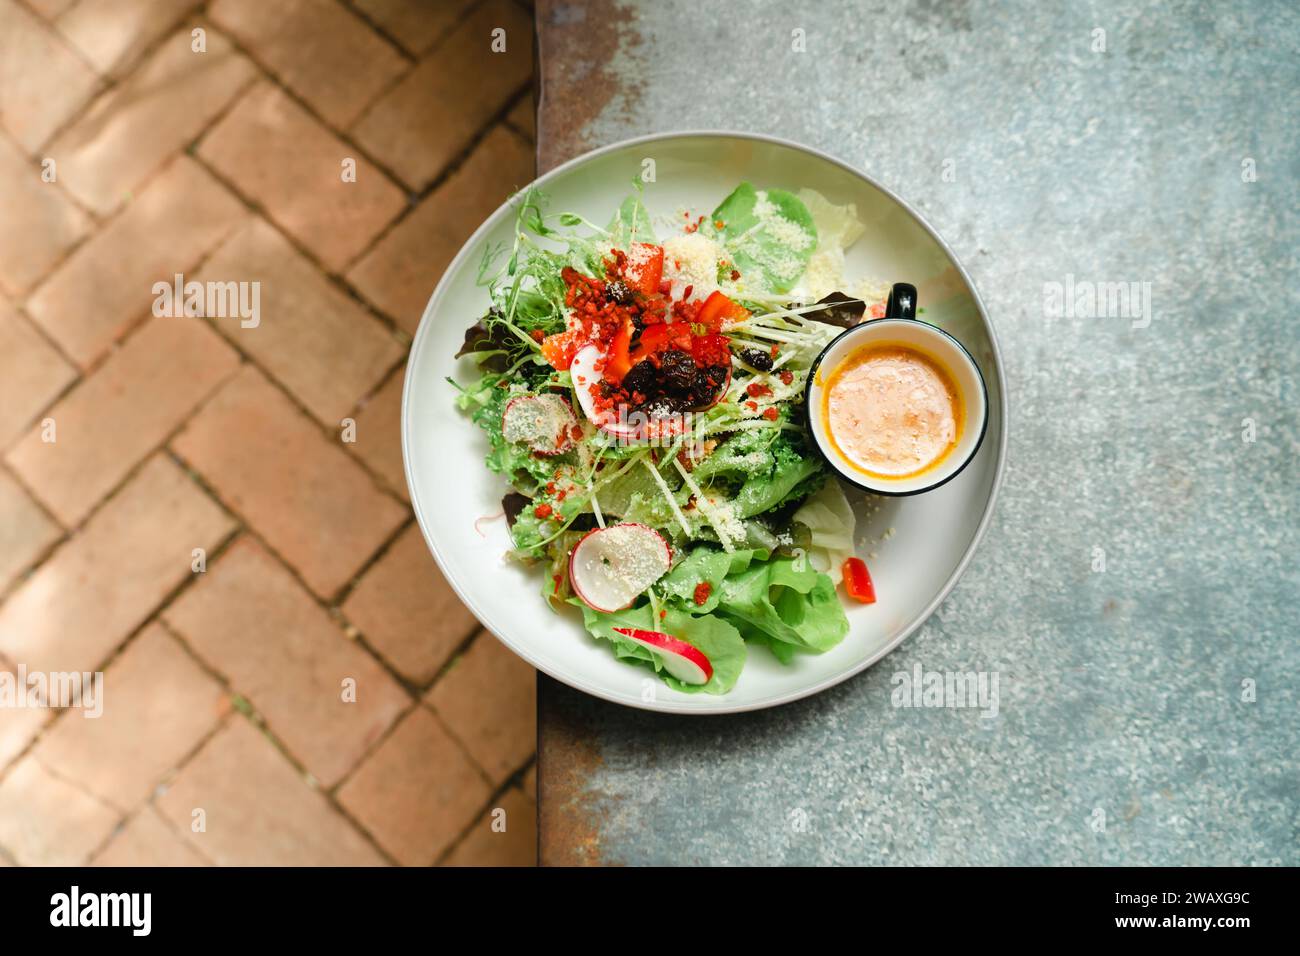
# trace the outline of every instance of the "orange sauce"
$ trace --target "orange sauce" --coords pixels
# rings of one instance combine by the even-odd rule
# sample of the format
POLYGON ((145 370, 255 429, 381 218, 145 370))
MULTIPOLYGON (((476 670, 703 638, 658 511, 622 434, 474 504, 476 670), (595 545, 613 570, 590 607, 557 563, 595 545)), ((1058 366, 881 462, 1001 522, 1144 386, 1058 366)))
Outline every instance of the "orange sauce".
POLYGON ((842 460, 854 469, 876 479, 893 480, 912 478, 938 466, 956 446, 964 428, 965 408, 947 370, 930 356, 911 345, 877 342, 853 352, 830 372, 823 389, 823 414, 831 444, 842 460))

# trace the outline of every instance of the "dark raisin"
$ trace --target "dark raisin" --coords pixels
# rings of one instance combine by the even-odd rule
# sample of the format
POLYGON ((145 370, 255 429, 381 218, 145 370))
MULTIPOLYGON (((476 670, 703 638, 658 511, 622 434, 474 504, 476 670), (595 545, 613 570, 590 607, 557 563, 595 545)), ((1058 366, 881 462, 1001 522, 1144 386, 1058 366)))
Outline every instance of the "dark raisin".
POLYGON ((622 383, 623 387, 629 392, 637 391, 648 395, 657 390, 656 385, 656 371, 653 365, 648 360, 635 363, 624 376, 622 383))
POLYGON ((727 370, 726 366, 711 366, 704 368, 698 368, 692 380, 692 386, 688 395, 690 406, 694 408, 701 408, 711 405, 719 390, 726 381, 727 370))
POLYGON ((689 354, 675 349, 669 349, 660 354, 660 381, 664 391, 678 395, 683 395, 691 390, 697 373, 697 367, 689 354))
POLYGON ((606 284, 606 294, 609 299, 620 305, 628 305, 634 300, 634 292, 630 286, 622 279, 615 279, 606 284))
POLYGON ((751 366, 761 372, 770 371, 773 365, 773 360, 770 354, 757 349, 743 349, 740 354, 742 359, 751 366))

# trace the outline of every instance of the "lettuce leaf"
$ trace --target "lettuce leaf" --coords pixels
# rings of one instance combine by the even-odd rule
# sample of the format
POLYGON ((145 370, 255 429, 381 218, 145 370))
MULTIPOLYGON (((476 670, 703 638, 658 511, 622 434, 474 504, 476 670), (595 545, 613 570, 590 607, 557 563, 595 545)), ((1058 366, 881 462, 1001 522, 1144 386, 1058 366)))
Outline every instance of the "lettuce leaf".
POLYGON ((615 247, 626 250, 635 242, 653 243, 657 242, 652 223, 643 201, 642 188, 638 180, 636 191, 624 199, 609 225, 610 240, 615 247))
POLYGON ((827 480, 821 490, 809 497, 791 517, 792 522, 802 523, 812 534, 806 556, 814 569, 826 573, 837 586, 840 582, 843 562, 854 553, 855 517, 839 481, 827 480))
POLYGON ((788 663, 798 649, 822 653, 839 643, 848 632, 848 622, 834 584, 827 576, 795 558, 771 557, 764 551, 749 549, 729 554, 705 545, 694 549, 656 586, 670 605, 693 614, 712 614, 726 619, 738 629, 743 638, 768 645, 782 662, 788 663), (709 584, 709 597, 700 605, 694 603, 695 588, 703 582, 709 584))
POLYGON ((731 620, 747 642, 766 647, 783 665, 790 665, 799 650, 795 645, 784 642, 775 638, 745 621, 738 619, 731 620))
POLYGON ((722 583, 717 609, 719 614, 742 623, 772 639, 802 649, 823 653, 841 642, 849 630, 848 621, 833 584, 825 574, 797 565, 795 559, 775 558, 751 566, 741 573, 728 576, 722 583))
POLYGON ((795 194, 811 214, 817 232, 819 249, 834 248, 844 250, 852 246, 865 231, 866 227, 858 218, 856 204, 836 205, 814 189, 804 187, 795 194))
POLYGON ((714 548, 701 546, 694 549, 673 568, 671 572, 658 583, 657 588, 669 600, 676 599, 697 613, 709 613, 717 608, 721 595, 723 582, 730 574, 744 572, 755 559, 761 560, 766 556, 752 549, 738 550, 730 554, 714 548), (696 588, 702 583, 708 583, 710 590, 708 597, 703 604, 694 604, 696 588))
POLYGON ((742 182, 714 211, 702 230, 709 230, 731 255, 733 261, 742 274, 757 272, 761 274, 768 289, 778 293, 788 292, 804 272, 817 245, 817 230, 808 208, 794 194, 782 189, 757 190, 749 182, 742 182), (720 232, 715 226, 718 221, 724 225, 720 232))
POLYGON ((770 472, 753 474, 738 491, 733 500, 738 515, 743 518, 753 517, 813 490, 824 474, 821 462, 810 456, 794 454, 776 457, 770 472))
POLYGON ((775 454, 772 447, 777 437, 777 430, 753 429, 737 433, 720 444, 706 458, 695 464, 692 474, 701 483, 714 478, 725 478, 742 483, 751 474, 769 472, 775 465, 775 454))
POLYGON ((788 433, 764 430, 753 430, 738 433, 721 444, 706 458, 697 464, 691 474, 702 486, 718 478, 737 487, 730 497, 723 495, 715 485, 710 490, 721 499, 730 500, 740 518, 751 518, 808 494, 819 486, 824 468, 817 456, 788 437, 788 433))

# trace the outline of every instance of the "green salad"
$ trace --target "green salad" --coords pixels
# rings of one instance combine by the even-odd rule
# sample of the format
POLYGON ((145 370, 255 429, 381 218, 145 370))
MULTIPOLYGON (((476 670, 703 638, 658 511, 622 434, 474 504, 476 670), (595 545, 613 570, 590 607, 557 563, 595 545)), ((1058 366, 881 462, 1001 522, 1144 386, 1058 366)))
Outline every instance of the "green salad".
POLYGON ((806 432, 803 402, 808 369, 825 346, 846 327, 883 312, 887 287, 861 282, 844 293, 844 251, 863 231, 852 206, 836 206, 811 190, 758 189, 743 182, 710 212, 684 211, 652 221, 639 183, 603 227, 575 213, 550 211, 545 196, 533 187, 517 195, 514 241, 485 248, 479 276, 493 304, 467 331, 459 355, 473 358, 476 378, 455 382, 457 406, 487 435, 486 465, 509 485, 503 504, 516 559, 538 567, 542 599, 556 611, 572 613, 623 662, 649 669, 677 691, 725 694, 735 686, 749 653, 769 653, 788 665, 800 654, 825 652, 844 639, 849 625, 837 586, 854 544, 854 514, 806 432))

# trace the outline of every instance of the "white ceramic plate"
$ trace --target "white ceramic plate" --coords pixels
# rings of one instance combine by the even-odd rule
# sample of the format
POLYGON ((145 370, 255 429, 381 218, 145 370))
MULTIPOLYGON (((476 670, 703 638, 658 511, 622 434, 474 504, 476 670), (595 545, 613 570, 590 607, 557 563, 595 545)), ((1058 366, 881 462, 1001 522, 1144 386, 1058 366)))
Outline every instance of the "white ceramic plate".
POLYGON ((706 214, 743 179, 759 187, 814 188, 836 204, 854 202, 867 231, 848 253, 845 276, 914 283, 925 319, 959 338, 980 365, 989 393, 989 427, 980 451, 960 476, 935 491, 909 498, 873 498, 848 490, 858 514, 859 554, 868 561, 878 597, 877 604, 846 606, 851 632, 841 644, 824 655, 801 655, 785 667, 763 649, 753 647, 737 685, 727 696, 676 693, 643 668, 618 662, 606 644, 588 636, 577 613, 552 614, 540 594, 542 572, 503 560, 510 543, 504 519, 476 522, 476 518, 500 514, 505 482, 485 468, 486 438, 453 407, 454 391, 445 379, 471 380, 472 362, 453 359, 465 331, 489 306, 488 296, 474 283, 484 244, 512 238, 515 212, 505 203, 475 232, 448 268, 429 301, 411 349, 403 397, 402 435, 407 480, 415 513, 432 553, 461 599, 500 640, 535 667, 576 688, 617 703, 659 711, 694 714, 723 713, 770 707, 817 693, 867 668, 899 644, 937 608, 969 561, 991 515, 1005 454, 1005 400, 1001 364, 993 332, 972 284, 944 244, 913 210, 867 177, 826 155, 780 140, 741 133, 687 132, 634 139, 594 151, 556 168, 536 182, 551 198, 550 211, 574 211, 595 222, 607 222, 648 159, 654 159, 655 181, 646 186, 645 201, 652 216, 671 216, 682 207, 706 214))

